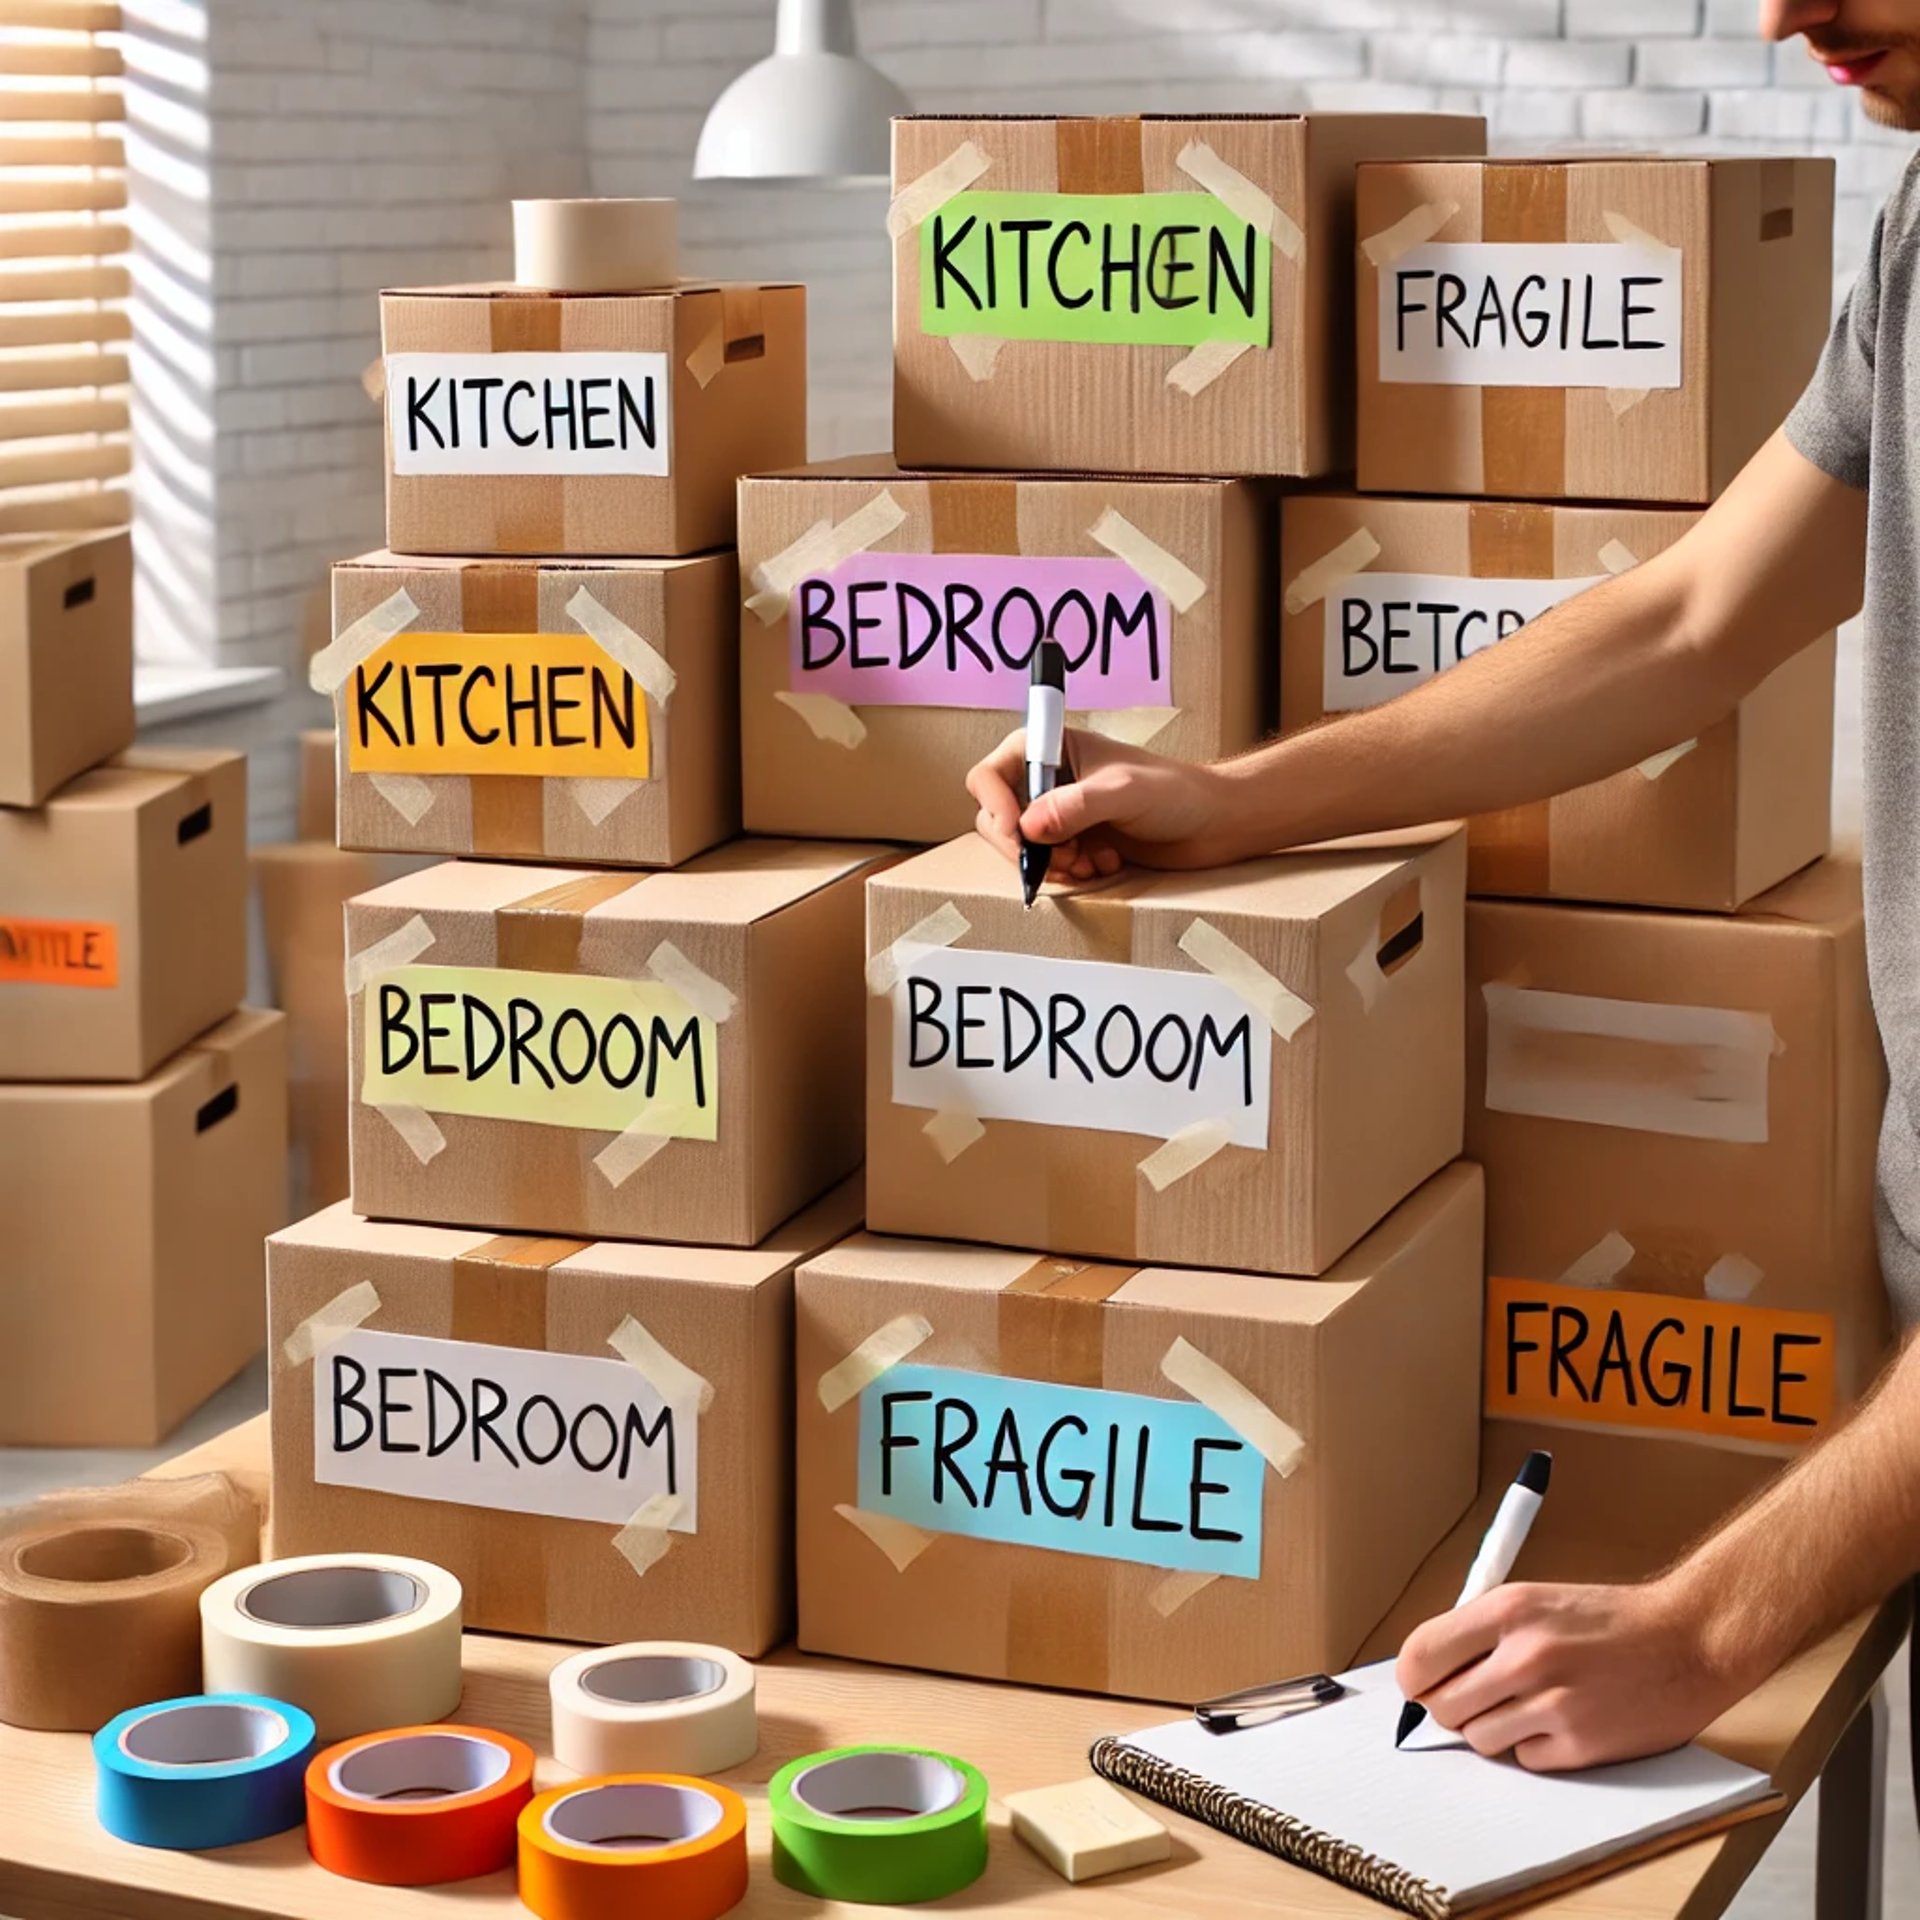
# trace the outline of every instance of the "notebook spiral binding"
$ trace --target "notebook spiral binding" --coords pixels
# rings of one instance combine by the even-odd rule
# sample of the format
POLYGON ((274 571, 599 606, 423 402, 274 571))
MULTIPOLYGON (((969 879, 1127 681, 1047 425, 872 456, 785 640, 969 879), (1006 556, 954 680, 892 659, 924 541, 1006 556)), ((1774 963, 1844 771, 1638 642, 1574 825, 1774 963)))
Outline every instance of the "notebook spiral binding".
POLYGON ((1115 1737, 1104 1737, 1091 1747, 1088 1760, 1096 1773, 1228 1835, 1351 1888, 1421 1920, 1451 1920, 1449 1895, 1402 1869, 1207 1780, 1144 1753, 1115 1737))

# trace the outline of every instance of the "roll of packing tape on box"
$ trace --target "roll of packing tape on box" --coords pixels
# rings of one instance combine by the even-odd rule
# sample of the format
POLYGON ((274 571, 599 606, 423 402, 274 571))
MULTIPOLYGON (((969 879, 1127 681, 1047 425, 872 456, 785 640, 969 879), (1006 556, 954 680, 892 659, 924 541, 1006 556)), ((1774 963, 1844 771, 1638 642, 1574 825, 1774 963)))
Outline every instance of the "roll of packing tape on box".
POLYGON ((558 291, 615 293, 674 286, 678 273, 677 203, 671 199, 590 199, 514 200, 513 205, 515 282, 522 286, 558 291))
POLYGON ((655 1773, 708 1776, 742 1764, 756 1753, 758 1742, 754 1672, 750 1665, 727 1650, 693 1642, 636 1642, 582 1652, 560 1662, 549 1676, 553 1750, 555 1759, 578 1774, 655 1773))
POLYGON ((201 1596, 202 1655, 208 1690, 256 1692, 291 1700, 315 1717, 321 1740, 332 1743, 364 1732, 441 1720, 456 1709, 461 1693, 461 1585, 452 1574, 426 1562, 384 1554, 293 1557, 238 1571, 211 1585, 201 1596))
POLYGON ((590 1778, 536 1796, 519 1820, 519 1892, 522 1903, 543 1920, 608 1920, 627 1913, 645 1913, 661 1920, 714 1920, 744 1897, 748 1879, 745 1803, 727 1787, 683 1776, 630 1774, 590 1778))
POLYGON ((451 1883, 504 1869, 516 1859, 518 1817, 531 1798, 534 1755, 524 1742, 484 1729, 443 1724, 397 1728, 342 1742, 314 1756, 305 1773, 307 1842, 314 1861, 336 1875, 380 1885, 421 1886, 451 1883))
POLYGON ((97 1813, 102 1826, 116 1838, 141 1846, 192 1851, 239 1844, 299 1827, 306 1813, 302 1780, 316 1742, 313 1719, 295 1704, 246 1693, 187 1696, 133 1708, 110 1721, 94 1735, 97 1813))
POLYGON ((942 1898, 976 1880, 987 1864, 987 1782, 965 1762, 931 1750, 865 1746, 828 1750, 791 1761, 774 1775, 768 1789, 775 1877, 786 1886, 823 1898, 878 1904, 910 1904, 942 1898))

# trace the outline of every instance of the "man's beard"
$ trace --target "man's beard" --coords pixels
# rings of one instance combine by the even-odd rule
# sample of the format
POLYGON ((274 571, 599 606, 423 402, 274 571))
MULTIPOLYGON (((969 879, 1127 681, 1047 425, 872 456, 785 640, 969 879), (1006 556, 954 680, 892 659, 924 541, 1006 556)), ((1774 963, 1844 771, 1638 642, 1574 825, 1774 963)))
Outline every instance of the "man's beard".
POLYGON ((1864 87, 1861 91, 1861 110, 1870 122, 1878 126, 1907 131, 1920 131, 1920 99, 1910 95, 1899 95, 1864 87))

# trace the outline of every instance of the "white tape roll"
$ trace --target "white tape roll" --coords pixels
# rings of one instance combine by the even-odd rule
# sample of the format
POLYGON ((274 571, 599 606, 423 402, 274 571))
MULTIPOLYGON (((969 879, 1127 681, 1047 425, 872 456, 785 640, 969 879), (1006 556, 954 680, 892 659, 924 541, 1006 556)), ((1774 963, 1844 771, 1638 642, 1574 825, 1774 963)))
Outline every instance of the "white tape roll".
POLYGON ((678 272, 677 203, 670 199, 606 199, 514 200, 513 205, 515 280, 520 286, 576 292, 627 292, 673 286, 678 272))
POLYGON ((754 1671, 748 1663, 724 1649, 694 1642, 632 1642, 580 1653, 560 1662, 549 1676, 553 1754, 560 1763, 581 1775, 660 1773, 705 1777, 745 1763, 758 1748, 754 1671))
POLYGON ((294 1703, 313 1715, 322 1746, 372 1731, 438 1721, 455 1711, 461 1695, 461 1585, 453 1575, 430 1563, 396 1556, 365 1554, 294 1557, 242 1569, 210 1585, 201 1596, 202 1658, 207 1692, 260 1694, 294 1703))

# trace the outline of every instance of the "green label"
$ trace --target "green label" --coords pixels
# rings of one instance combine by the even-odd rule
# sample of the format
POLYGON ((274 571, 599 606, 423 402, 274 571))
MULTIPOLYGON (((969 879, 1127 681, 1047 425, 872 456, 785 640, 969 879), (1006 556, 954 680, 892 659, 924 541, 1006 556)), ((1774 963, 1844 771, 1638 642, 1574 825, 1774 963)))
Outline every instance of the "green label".
POLYGON ((1271 254, 1268 238, 1205 192, 1113 195, 971 192, 953 197, 920 224, 922 332, 933 335, 979 334, 1004 338, 1192 347, 1215 341, 1270 344, 1271 254))

